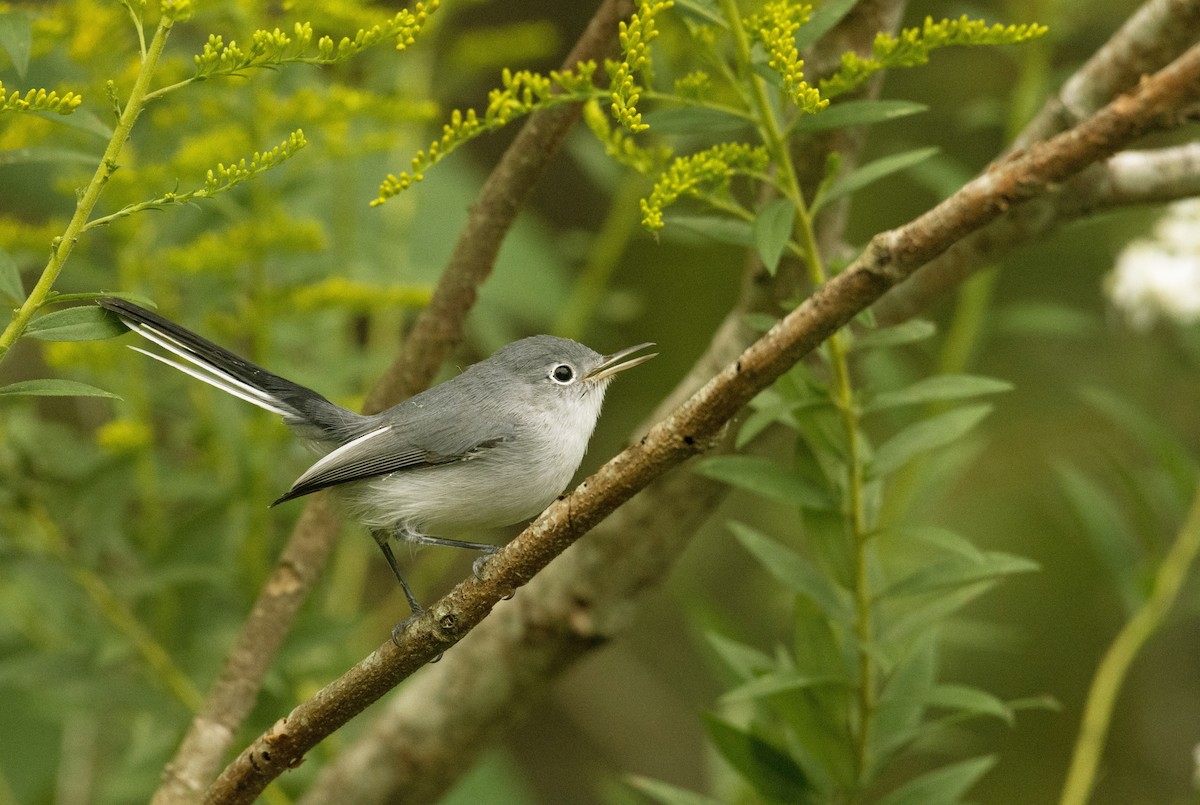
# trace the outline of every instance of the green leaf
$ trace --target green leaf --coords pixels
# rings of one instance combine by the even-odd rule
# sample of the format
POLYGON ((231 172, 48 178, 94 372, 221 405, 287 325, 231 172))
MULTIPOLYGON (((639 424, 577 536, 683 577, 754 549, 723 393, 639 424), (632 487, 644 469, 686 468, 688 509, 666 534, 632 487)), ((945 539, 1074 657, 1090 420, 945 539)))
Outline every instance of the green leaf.
POLYGON ((0 167, 6 167, 20 165, 48 163, 54 164, 73 163, 94 166, 101 158, 100 154, 73 149, 53 148, 20 148, 0 151, 0 167))
POLYGON ((792 672, 786 673, 769 674, 761 676, 728 691, 720 697, 721 702, 726 703, 746 701, 823 685, 836 684, 843 684, 842 680, 829 676, 818 676, 792 672))
POLYGON ((1135 539, 1129 528, 1122 512, 1109 493, 1081 472, 1069 466, 1056 467, 1060 487, 1064 493, 1096 555, 1107 569, 1115 583, 1127 613, 1135 612, 1142 604, 1144 597, 1139 580, 1141 565, 1135 547, 1135 539))
POLYGON ((1039 571, 1040 567, 1036 562, 1016 555, 1002 552, 981 553, 980 561, 973 561, 957 555, 932 561, 910 574, 903 577, 879 593, 880 598, 919 595, 942 590, 958 588, 1007 575, 1039 571))
POLYGON ((997 762, 995 756, 985 756, 948 765, 919 776, 879 799, 877 805, 952 805, 961 801, 962 796, 997 762))
POLYGON ((0 15, 0 47, 6 51, 20 79, 24 80, 28 67, 31 49, 32 32, 31 17, 26 11, 8 11, 0 15))
POLYGON ((768 499, 804 508, 825 509, 832 506, 833 502, 825 490, 819 488, 802 476, 794 469, 767 458, 756 456, 728 455, 704 459, 696 464, 695 471, 702 475, 757 494, 768 499))
POLYGON ((124 334, 128 330, 118 319, 97 306, 83 305, 49 313, 34 319, 27 328, 25 334, 34 338, 53 341, 78 341, 104 339, 124 334))
POLYGON ((643 122, 650 126, 650 130, 660 135, 694 135, 700 132, 707 134, 727 134, 745 129, 751 125, 750 121, 733 113, 722 110, 703 107, 684 106, 674 108, 662 109, 644 113, 643 122))
POLYGON ((836 25, 856 4, 859 0, 828 0, 814 9, 810 16, 809 21, 798 29, 795 37, 796 49, 802 53, 836 25))
POLYGON ((872 330, 856 337, 852 345, 854 349, 885 348, 907 344, 927 339, 936 333, 936 326, 931 322, 919 319, 914 319, 892 327, 872 330))
POLYGON ((670 784, 662 781, 638 775, 627 775, 624 779, 626 784, 653 800, 664 805, 720 805, 720 801, 670 784))
POLYGON ((939 151, 936 147, 930 147, 911 150, 887 156, 868 163, 846 174, 831 184, 813 200, 810 211, 814 216, 818 210, 833 200, 858 191, 883 178, 911 167, 931 157, 939 151))
POLYGON ((724 243, 746 248, 754 247, 754 239, 750 222, 721 216, 689 215, 677 215, 671 214, 666 216, 666 228, 660 233, 660 237, 670 237, 673 230, 682 229, 693 235, 699 235, 703 240, 724 243))
POLYGON ((706 636, 709 644, 721 660, 741 679, 751 679, 761 673, 775 669, 775 664, 771 657, 758 649, 739 642, 715 632, 709 632, 706 636))
POLYGON ((770 275, 774 276, 780 260, 789 242, 795 222, 796 208, 789 199, 776 199, 762 209, 755 218, 753 225, 753 232, 757 251, 765 267, 770 275))
POLYGON ((925 378, 902 390, 880 393, 865 407, 864 412, 872 412, 902 406, 967 398, 1011 390, 1013 385, 1005 381, 989 377, 969 375, 937 375, 925 378))
POLYGON ((892 120, 924 112, 928 109, 927 105, 903 100, 850 100, 837 103, 818 113, 797 116, 792 126, 793 132, 806 134, 845 127, 869 125, 892 120))
POLYGON ((118 395, 81 382, 63 379, 48 378, 23 381, 0 387, 0 396, 92 396, 119 399, 118 395))
POLYGON ((721 14, 716 3, 712 0, 675 0, 674 9, 682 15, 690 18, 703 25, 714 25, 723 29, 728 29, 728 23, 721 14))
POLYGON ((735 726, 711 714, 704 714, 705 726, 717 750, 743 777, 759 793, 770 800, 797 804, 809 801, 812 790, 802 769, 791 757, 771 744, 748 731, 735 726))
POLYGON ((942 595, 932 597, 927 603, 893 621, 884 631, 884 635, 879 642, 884 645, 896 644, 940 626, 956 612, 977 598, 996 583, 992 580, 980 582, 953 590, 942 595))
POLYGON ((884 476, 898 469, 918 454, 948 445, 962 438, 992 410, 992 406, 983 404, 962 407, 920 421, 901 430, 878 448, 871 464, 871 471, 874 477, 884 476))
POLYGON ((0 297, 6 302, 19 305, 25 300, 25 293, 19 270, 16 262, 8 252, 0 247, 0 297))
POLYGON ((795 592, 808 598, 818 605, 827 617, 842 622, 849 622, 850 614, 842 591, 806 558, 752 527, 736 522, 731 522, 727 525, 745 549, 754 556, 771 575, 795 592))
POLYGON ((1015 717, 1013 709, 993 694, 974 687, 954 684, 941 684, 934 687, 927 692, 925 699, 926 704, 951 710, 968 715, 992 716, 1003 721, 1010 726, 1014 723, 1015 717))
POLYGON ((900 750, 910 741, 914 731, 919 729, 928 693, 936 684, 938 648, 938 630, 934 628, 921 633, 909 650, 899 657, 888 677, 876 710, 876 726, 874 730, 874 743, 881 756, 877 761, 882 768, 887 763, 886 756, 900 750))

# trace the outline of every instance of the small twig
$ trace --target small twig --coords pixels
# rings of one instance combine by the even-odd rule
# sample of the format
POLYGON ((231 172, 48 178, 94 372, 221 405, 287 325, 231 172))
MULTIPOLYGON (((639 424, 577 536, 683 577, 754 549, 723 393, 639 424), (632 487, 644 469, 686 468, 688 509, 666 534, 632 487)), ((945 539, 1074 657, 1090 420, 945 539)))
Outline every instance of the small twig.
POLYGON ((258 738, 230 764, 206 794, 207 803, 249 802, 275 777, 302 760, 307 751, 432 658, 450 648, 485 617, 500 600, 525 583, 590 528, 656 478, 699 451, 752 398, 890 288, 965 235, 994 219, 1012 204, 1028 199, 1118 150, 1159 123, 1163 116, 1200 92, 1200 44, 1072 130, 1006 160, 907 226, 875 236, 865 252, 846 270, 822 286, 635 445, 616 456, 565 498, 558 501, 490 561, 482 578, 468 577, 408 628, 397 645, 386 643, 258 738))

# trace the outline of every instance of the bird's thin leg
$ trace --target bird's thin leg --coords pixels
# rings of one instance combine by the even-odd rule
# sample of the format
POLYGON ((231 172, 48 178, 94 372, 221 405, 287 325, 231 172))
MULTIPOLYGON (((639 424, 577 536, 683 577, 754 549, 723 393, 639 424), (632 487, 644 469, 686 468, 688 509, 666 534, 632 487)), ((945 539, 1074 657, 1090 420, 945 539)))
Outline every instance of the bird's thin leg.
POLYGON ((456 548, 478 551, 487 554, 494 554, 499 550, 499 546, 488 543, 482 543, 429 536, 399 527, 394 531, 397 539, 417 544, 456 548))
POLYGON ((406 623, 424 612, 424 608, 420 605, 400 570, 389 543, 389 533, 379 530, 372 530, 373 537, 383 553, 388 564, 400 585, 412 612, 412 616, 403 623, 406 623))
POLYGON ((417 544, 456 548, 479 551, 482 555, 473 562, 472 569, 476 578, 481 578, 482 569, 488 558, 489 558, 500 550, 500 546, 487 543, 482 543, 429 536, 398 526, 395 530, 396 538, 417 544))

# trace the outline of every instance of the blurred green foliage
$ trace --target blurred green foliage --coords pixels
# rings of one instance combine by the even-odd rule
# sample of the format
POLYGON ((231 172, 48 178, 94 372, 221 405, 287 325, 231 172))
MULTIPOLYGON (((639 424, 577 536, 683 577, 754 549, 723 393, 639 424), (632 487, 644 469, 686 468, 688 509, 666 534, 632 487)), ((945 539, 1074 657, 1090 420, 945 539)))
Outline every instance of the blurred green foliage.
MULTIPOLYGON (((469 775, 447 801, 564 801, 626 801, 613 779, 635 773, 637 790, 667 802, 688 789, 743 803, 890 791, 890 802, 946 800, 1047 801, 1059 790, 1090 671, 1120 621, 1137 608, 1195 481, 1196 338, 1169 330, 1134 337, 1105 318, 1097 289, 1116 247, 1146 220, 1132 214, 1081 224, 1014 258, 930 321, 875 331, 864 316, 856 337, 792 372, 758 401, 739 432, 765 454, 713 459, 695 468, 739 488, 695 543, 631 635, 558 682, 550 706, 469 775), (880 645, 856 644, 855 596, 867 594, 880 645), (875 723, 862 733, 862 656, 874 674, 875 723), (838 364, 860 409, 839 419, 838 364), (855 482, 868 531, 855 534, 846 505, 855 482), (852 552, 870 536, 867 591, 852 552), (956 401, 1012 388, 983 406, 956 401), (1057 699, 1062 713, 1022 707, 1057 699)), ((137 122, 92 216, 110 220, 82 236, 55 288, 64 297, 116 290, 153 299, 165 314, 352 408, 388 362, 413 311, 424 304, 498 145, 475 131, 421 184, 373 208, 382 178, 423 150, 455 109, 486 108, 500 69, 548 76, 591 9, 445 1, 399 54, 390 40, 340 59, 267 37, 254 50, 227 55, 257 29, 342 38, 398 22, 395 10, 355 1, 228 2, 199 4, 173 27, 150 90, 190 84, 155 97, 137 122), (184 196, 240 171, 273 164, 213 197, 184 196), (300 133, 306 147, 255 160, 300 133)), ((266 509, 307 461, 275 419, 104 341, 21 339, 5 358, 3 385, 64 379, 121 397, 0 396, 0 801, 119 802, 144 800, 212 679, 299 509, 266 509)), ((600 348, 653 339, 664 351, 650 374, 615 386, 586 470, 616 450, 632 426, 684 374, 735 296, 745 247, 771 267, 809 255, 794 219, 853 193, 852 241, 905 221, 979 169, 1050 89, 1120 22, 1129 4, 992 3, 979 16, 1051 23, 1050 37, 1015 49, 949 50, 920 70, 894 73, 879 105, 840 101, 818 114, 793 54, 764 17, 755 24, 771 89, 798 100, 783 136, 812 136, 827 126, 875 124, 862 168, 830 172, 814 197, 760 206, 712 162, 755 121, 738 82, 692 62, 718 5, 696 1, 654 5, 653 71, 635 42, 608 67, 620 94, 581 89, 592 134, 576 136, 507 242, 471 320, 462 364, 528 332, 563 332, 600 348), (630 225, 682 199, 654 241, 630 225)), ((45 87, 41 111, 9 111, 0 116, 0 292, 18 305, 31 288, 114 130, 114 104, 132 88, 158 10, 128 5, 65 0, 51 7, 0 8, 0 77, 6 92, 45 87)), ((349 525, 342 547, 284 646, 243 737, 251 737, 377 644, 404 608, 368 540, 349 525)), ((1096 801, 1183 799, 1191 789, 1198 702, 1192 630, 1178 624, 1135 672, 1106 757, 1109 775, 1096 801)), ((450 552, 422 551, 413 580, 432 595, 468 571, 450 552)), ((281 782, 274 801, 298 791, 363 725, 354 722, 281 782)), ((103 324, 65 309, 33 319, 30 331, 93 338, 103 324)), ((957 17, 959 7, 914 3, 907 24, 929 35, 924 16, 957 17)), ((733 164, 750 181, 782 181, 739 151, 733 164)), ((847 3, 828 2, 802 27, 832 25, 847 3)), ((881 63, 919 35, 884 41, 881 63)), ((844 68, 846 82, 875 69, 861 60, 844 68)), ((503 124, 549 101, 536 93, 503 124)))

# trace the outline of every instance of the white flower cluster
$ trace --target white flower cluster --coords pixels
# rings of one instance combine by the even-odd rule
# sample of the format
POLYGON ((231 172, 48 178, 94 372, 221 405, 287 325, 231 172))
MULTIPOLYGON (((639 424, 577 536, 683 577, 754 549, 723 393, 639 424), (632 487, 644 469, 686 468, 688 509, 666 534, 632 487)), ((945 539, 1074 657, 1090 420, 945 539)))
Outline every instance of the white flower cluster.
POLYGON ((1133 241, 1118 256, 1115 269, 1106 280, 1105 289, 1114 307, 1124 314, 1131 327, 1140 330, 1147 330, 1160 318, 1183 324, 1190 324, 1200 320, 1200 199, 1189 199, 1172 204, 1155 226, 1153 238, 1133 241))

